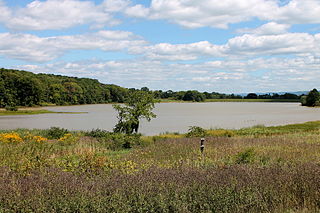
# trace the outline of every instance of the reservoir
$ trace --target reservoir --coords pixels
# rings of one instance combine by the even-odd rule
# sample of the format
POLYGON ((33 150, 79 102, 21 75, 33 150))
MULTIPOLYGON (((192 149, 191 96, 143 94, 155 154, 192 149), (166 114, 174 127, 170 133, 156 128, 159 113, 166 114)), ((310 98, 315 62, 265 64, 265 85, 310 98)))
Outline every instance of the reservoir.
MULTIPOLYGON (((199 126, 205 128, 219 128, 236 129, 258 125, 272 126, 306 122, 311 121, 320 120, 320 108, 310 108, 300 106, 300 103, 255 103, 233 102, 214 102, 210 103, 158 103, 153 111, 158 117, 148 122, 142 119, 139 132, 148 135, 154 135, 166 132, 178 132, 183 133, 187 132, 189 126, 199 126)), ((99 104, 95 105, 66 106, 56 107, 44 107, 44 109, 59 112, 88 112, 80 114, 50 114, 28 115, 4 116, 0 116, 0 129, 32 128, 45 129, 55 126, 69 129, 70 130, 90 130, 98 128, 111 131, 117 122, 117 115, 111 104, 99 104)))

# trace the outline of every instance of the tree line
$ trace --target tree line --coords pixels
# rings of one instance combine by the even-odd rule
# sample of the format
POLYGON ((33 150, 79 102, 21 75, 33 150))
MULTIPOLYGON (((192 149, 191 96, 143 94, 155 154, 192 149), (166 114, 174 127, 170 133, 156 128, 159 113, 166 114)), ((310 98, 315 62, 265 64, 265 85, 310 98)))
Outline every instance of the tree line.
POLYGON ((59 75, 45 74, 35 74, 30 72, 6 69, 0 68, 0 107, 13 106, 28 106, 52 104, 61 105, 89 104, 106 103, 114 102, 121 103, 125 102, 129 94, 129 90, 120 86, 109 84, 101 84, 98 80, 86 78, 68 77, 59 75))
POLYGON ((292 99, 299 100, 301 96, 289 93, 279 95, 278 93, 258 95, 254 93, 250 93, 244 96, 233 94, 225 94, 214 92, 200 92, 196 90, 180 91, 175 91, 169 90, 165 91, 159 90, 150 91, 146 86, 140 89, 130 88, 126 88, 111 84, 104 84, 95 79, 71 77, 49 74, 35 74, 31 72, 8 69, 0 68, 0 107, 29 106, 54 104, 57 105, 94 104, 101 103, 124 103, 128 101, 131 93, 135 91, 141 91, 150 93, 157 99, 164 99, 188 101, 201 102, 207 99, 292 99))

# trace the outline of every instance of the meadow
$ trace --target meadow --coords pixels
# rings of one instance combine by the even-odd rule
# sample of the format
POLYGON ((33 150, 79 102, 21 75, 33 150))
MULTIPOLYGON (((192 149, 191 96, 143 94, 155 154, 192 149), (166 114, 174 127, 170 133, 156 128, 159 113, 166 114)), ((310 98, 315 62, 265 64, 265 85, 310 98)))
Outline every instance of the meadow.
POLYGON ((167 133, 155 136, 127 135, 113 133, 97 129, 85 132, 73 132, 55 127, 45 130, 18 129, 10 131, 0 131, 0 212, 320 212, 320 121, 299 124, 271 127, 258 126, 237 130, 215 129, 206 130, 193 126, 187 134, 167 133), (202 155, 200 151, 200 137, 205 137, 205 149, 202 155))

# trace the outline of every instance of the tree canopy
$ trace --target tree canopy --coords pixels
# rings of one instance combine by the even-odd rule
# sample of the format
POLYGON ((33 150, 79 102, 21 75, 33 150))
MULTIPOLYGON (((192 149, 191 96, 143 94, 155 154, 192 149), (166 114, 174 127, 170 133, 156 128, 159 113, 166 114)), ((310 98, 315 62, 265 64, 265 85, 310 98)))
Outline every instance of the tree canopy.
POLYGON ((137 133, 139 128, 140 119, 145 119, 149 121, 157 116, 152 112, 155 104, 155 100, 152 93, 144 91, 132 91, 129 96, 127 102, 123 105, 117 104, 113 105, 114 109, 118 112, 118 122, 115 126, 114 131, 128 134, 137 133))
POLYGON ((309 92, 308 95, 302 98, 302 105, 307 106, 312 106, 312 107, 316 106, 320 106, 320 94, 317 89, 314 88, 314 89, 309 92))

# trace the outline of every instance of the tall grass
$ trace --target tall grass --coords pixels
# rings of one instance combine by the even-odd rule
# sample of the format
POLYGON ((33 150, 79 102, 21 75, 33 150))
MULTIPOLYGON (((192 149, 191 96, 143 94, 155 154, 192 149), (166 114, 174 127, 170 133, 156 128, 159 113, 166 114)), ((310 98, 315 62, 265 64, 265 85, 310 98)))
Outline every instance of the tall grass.
POLYGON ((178 134, 166 134, 154 137, 141 136, 139 139, 116 135, 100 130, 94 130, 90 132, 64 132, 60 129, 38 130, 19 129, 13 132, 0 131, 0 165, 0 212, 320 212, 320 156, 319 152, 320 142, 320 122, 309 122, 304 124, 289 125, 277 127, 268 127, 260 126, 238 130, 207 130, 204 154, 200 153, 200 137, 188 138, 178 134), (132 139, 132 149, 118 148, 114 149, 115 144, 122 144, 132 139), (57 135, 50 139, 50 135, 57 135))

